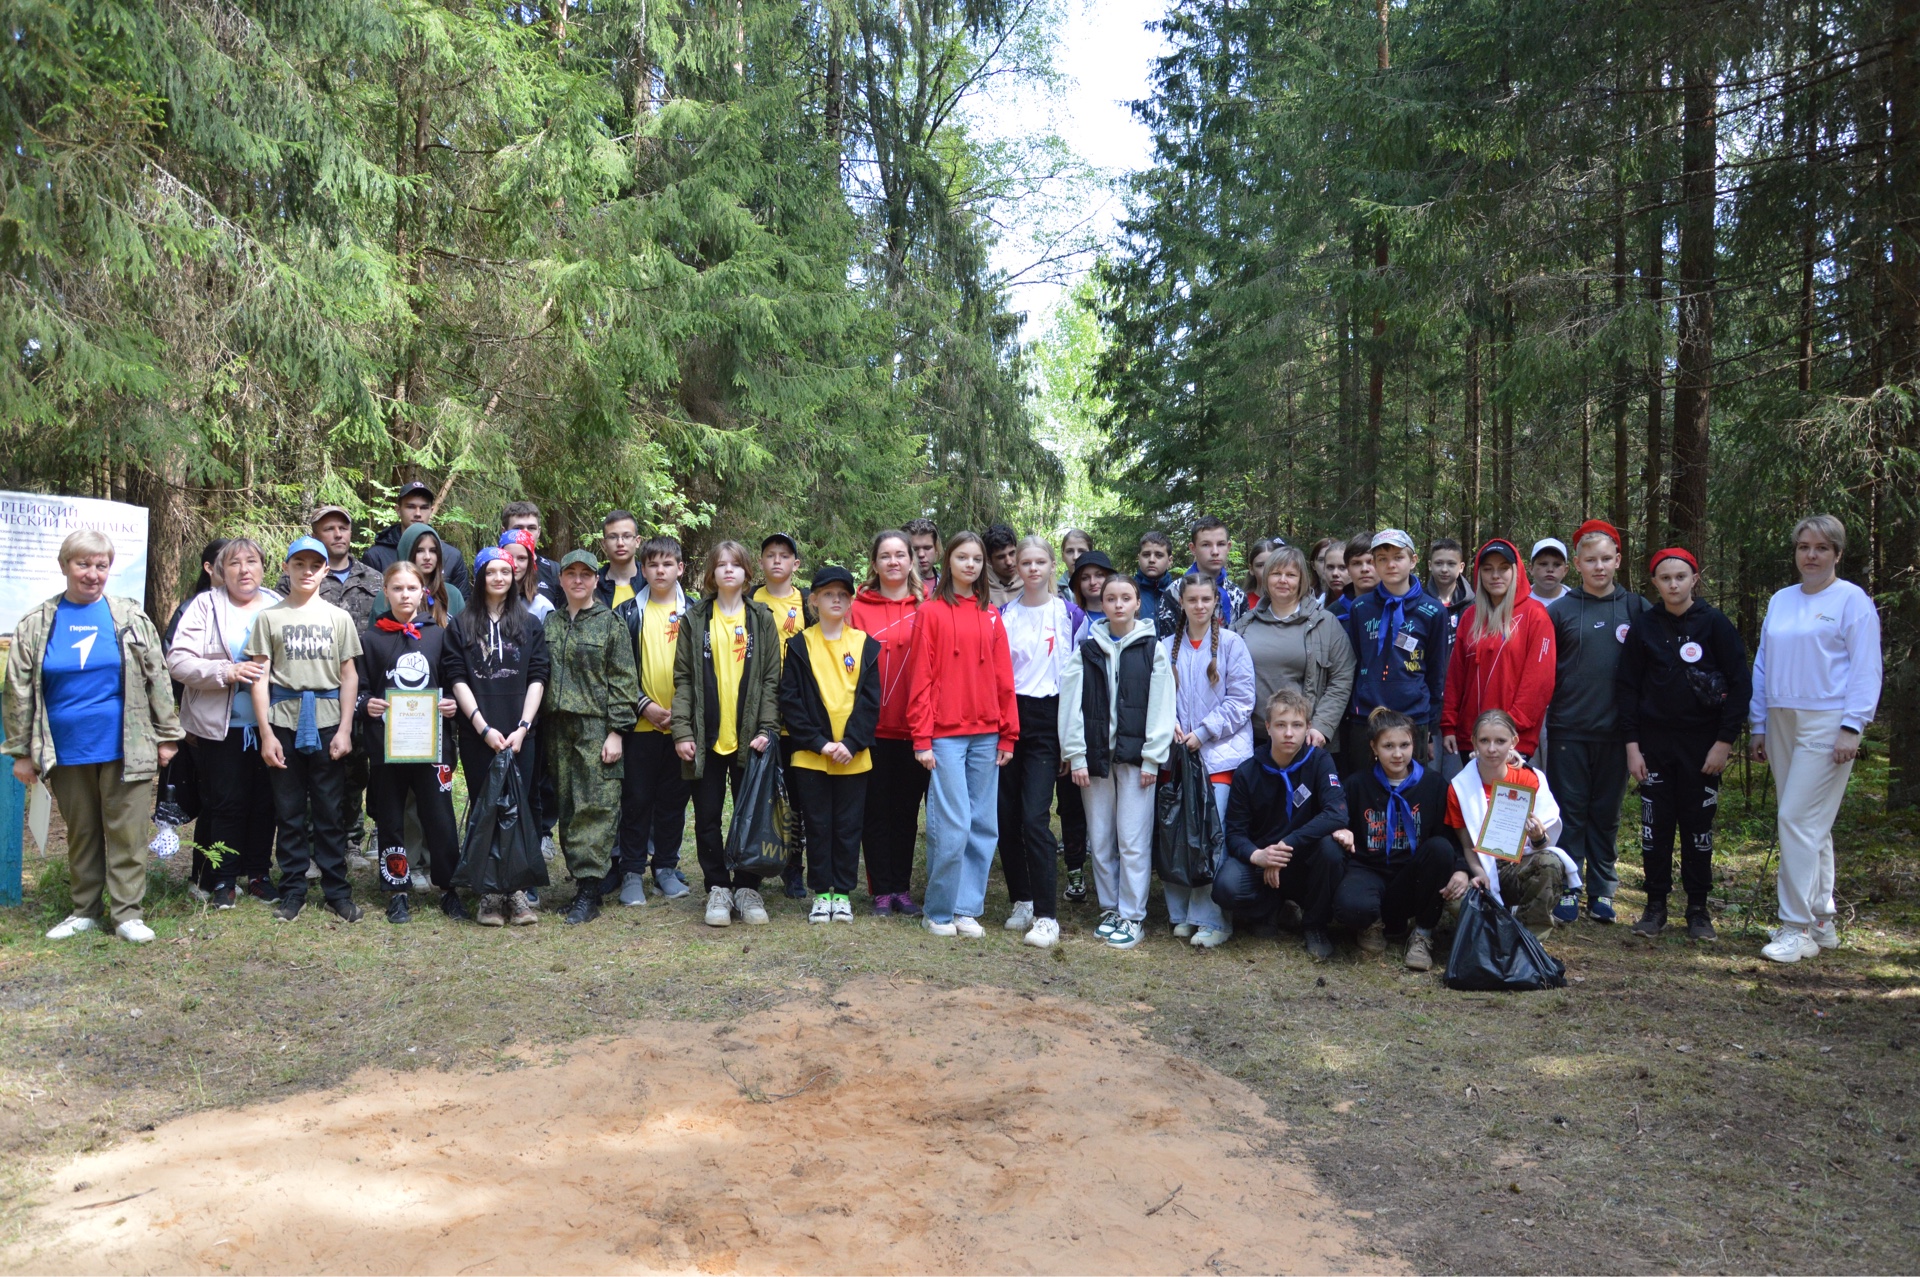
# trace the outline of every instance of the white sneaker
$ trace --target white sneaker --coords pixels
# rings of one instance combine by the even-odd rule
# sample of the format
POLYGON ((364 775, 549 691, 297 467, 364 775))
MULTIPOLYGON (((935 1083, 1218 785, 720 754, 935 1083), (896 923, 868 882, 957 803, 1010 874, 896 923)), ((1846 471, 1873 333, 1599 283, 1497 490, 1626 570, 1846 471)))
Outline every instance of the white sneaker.
POLYGON ((750 925, 766 925, 769 921, 769 917, 762 897, 758 891, 751 889, 736 889, 733 894, 733 904, 744 922, 750 925))
POLYGON ((1097 939, 1106 940, 1120 920, 1117 912, 1110 910, 1105 910, 1102 915, 1094 933, 1097 939))
POLYGON ((90 932, 98 927, 95 919, 78 915, 70 915, 46 933, 46 938, 53 940, 63 940, 84 932, 90 932))
POLYGON ((540 846, 542 857, 550 861, 558 859, 560 855, 560 849, 553 835, 549 834, 542 838, 540 846))
POLYGON ((832 903, 832 922, 850 924, 853 920, 853 912, 850 897, 843 894, 835 894, 832 903))
POLYGON ((410 887, 413 892, 425 894, 433 887, 426 869, 416 868, 411 871, 410 878, 410 887))
POLYGON ((135 918, 119 924, 116 928, 116 934, 123 940, 138 944, 150 943, 155 937, 155 933, 143 920, 135 918))
POLYGON ((958 935, 968 938, 982 938, 985 934, 985 930, 975 918, 963 916, 956 916, 953 924, 958 935))
POLYGON ((1774 939, 1762 949, 1762 955, 1772 961, 1790 964, 1806 958, 1817 957, 1820 951, 1819 945, 1807 931, 1795 926, 1783 926, 1776 934, 1774 939))
POLYGON ((944 923, 937 922, 929 917, 923 916, 922 923, 924 929, 934 936, 943 937, 953 937, 957 935, 956 924, 952 922, 944 923))
POLYGON ((1231 938, 1232 931, 1210 928, 1197 929, 1189 942, 1195 948, 1211 949, 1221 946, 1231 938))
POLYGON ((1059 938, 1059 924, 1055 918, 1036 918, 1031 928, 1022 938, 1024 944, 1043 949, 1049 948, 1056 944, 1059 938))
POLYGON ((1172 926, 1172 935, 1178 939, 1188 939, 1194 935, 1197 929, 1193 924, 1183 922, 1172 926))
POLYGON ((1130 949, 1140 944, 1144 938, 1145 929, 1142 922, 1124 919, 1118 919, 1114 925, 1106 940, 1108 946, 1117 949, 1130 949))
POLYGON ((833 912, 832 902, 829 896, 825 894, 815 896, 808 917, 809 924, 824 924, 831 921, 833 912))
POLYGON ((716 927, 727 927, 731 923, 733 904, 733 895, 727 888, 713 887, 709 891, 704 918, 705 925, 716 927))
POLYGON ((1827 950, 1836 949, 1840 943, 1835 923, 1832 919, 1828 920, 1815 926, 1810 934, 1820 949, 1827 950))
POLYGON ((1033 925, 1035 918, 1032 901, 1015 901, 1012 906, 1012 910, 1004 925, 1005 929, 1013 931, 1025 931, 1033 925))

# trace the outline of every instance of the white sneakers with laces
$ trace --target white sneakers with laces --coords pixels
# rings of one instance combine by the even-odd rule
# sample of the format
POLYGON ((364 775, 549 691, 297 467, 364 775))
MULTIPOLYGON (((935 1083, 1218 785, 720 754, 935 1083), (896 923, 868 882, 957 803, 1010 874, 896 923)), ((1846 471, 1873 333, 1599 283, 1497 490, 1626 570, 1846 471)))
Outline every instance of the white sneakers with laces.
POLYGON ((1130 949, 1139 945, 1145 937, 1145 928, 1142 922, 1122 918, 1116 920, 1106 940, 1108 946, 1117 949, 1130 949))
POLYGON ((750 925, 766 925, 770 920, 761 894, 756 889, 736 889, 733 894, 733 904, 744 922, 750 925))
POLYGON ((850 897, 844 894, 836 894, 831 903, 831 922, 851 924, 854 916, 850 897))
POLYGON ((957 935, 957 928, 954 922, 941 923, 934 920, 929 916, 923 916, 922 923, 925 930, 934 936, 943 937, 953 937, 957 935))
POLYGON ((1023 943, 1038 948, 1050 948, 1058 942, 1060 932, 1057 918, 1036 918, 1031 927, 1022 938, 1023 943))
POLYGON ((1772 941, 1762 949, 1762 955, 1770 960, 1781 963, 1794 963, 1806 958, 1817 957, 1821 948, 1811 933, 1798 926, 1787 925, 1778 929, 1772 941))
POLYGON ((1015 901, 1012 906, 1012 910, 1004 925, 1005 929, 1012 931, 1024 931, 1031 928, 1035 919, 1033 903, 1029 901, 1015 901))
POLYGON ((1203 927, 1196 931, 1189 942, 1192 947, 1207 949, 1216 948, 1224 944, 1231 938, 1232 931, 1203 927))
POLYGON ((832 920, 833 910, 833 903, 830 895, 823 894, 815 896, 809 912, 808 919, 809 924, 823 924, 828 923, 832 920))
POLYGON ((98 927, 95 919, 78 915, 70 915, 46 933, 46 938, 52 940, 64 940, 81 933, 93 931, 98 927))
POLYGON ((120 938, 131 943, 146 944, 155 939, 155 933, 142 919, 134 918, 120 924, 114 929, 120 938))
POLYGON ((956 916, 953 923, 958 935, 968 938, 981 938, 985 936, 985 931, 976 918, 963 916, 956 916))
POLYGON ((709 889, 704 918, 705 925, 716 927, 726 927, 730 925, 733 906, 733 894, 728 888, 714 887, 709 889))

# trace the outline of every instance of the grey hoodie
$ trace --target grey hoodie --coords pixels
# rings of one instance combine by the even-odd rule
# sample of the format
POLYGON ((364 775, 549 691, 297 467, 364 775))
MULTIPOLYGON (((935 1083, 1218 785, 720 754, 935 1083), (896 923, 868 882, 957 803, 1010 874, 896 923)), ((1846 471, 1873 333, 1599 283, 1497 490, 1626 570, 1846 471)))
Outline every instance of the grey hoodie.
POLYGON ((1235 620, 1231 628, 1245 640, 1253 661, 1256 677, 1256 698, 1252 722, 1263 725, 1267 703, 1276 691, 1290 689, 1302 692, 1314 705, 1310 726, 1332 743, 1346 715, 1354 684, 1356 660, 1344 626, 1316 595, 1308 595, 1294 612, 1283 619, 1274 617, 1267 601, 1235 620))
MULTIPOLYGON (((1141 771, 1156 776, 1170 754, 1175 726, 1175 689, 1172 669, 1165 649, 1157 640, 1152 619, 1138 620, 1124 638, 1113 637, 1104 618, 1092 624, 1086 640, 1101 645, 1107 656, 1110 716, 1105 728, 1110 740, 1117 726, 1119 699, 1117 691, 1120 652, 1137 643, 1149 643, 1154 652, 1145 741, 1143 745, 1141 771)), ((1087 728, 1082 715, 1082 688, 1085 669, 1078 645, 1065 662, 1060 682, 1059 727, 1061 754, 1073 771, 1087 766, 1087 728)))

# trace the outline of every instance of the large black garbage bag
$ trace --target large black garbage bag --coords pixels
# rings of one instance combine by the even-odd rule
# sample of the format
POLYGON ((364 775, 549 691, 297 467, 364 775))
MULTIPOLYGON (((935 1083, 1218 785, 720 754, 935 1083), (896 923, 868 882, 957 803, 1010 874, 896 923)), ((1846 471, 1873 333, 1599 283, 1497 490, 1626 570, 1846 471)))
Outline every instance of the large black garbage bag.
POLYGON ((1443 979, 1448 988, 1469 991, 1521 991, 1566 987, 1564 965, 1547 953, 1536 937, 1505 908, 1479 889, 1472 889, 1462 904, 1459 920, 1443 979))
POLYGON ((1210 886, 1225 845, 1223 824, 1205 771, 1183 746, 1175 743, 1169 762, 1175 776, 1172 784, 1159 786, 1153 847, 1155 871, 1164 883, 1191 888, 1210 886))
POLYGON ((770 745, 767 750, 750 754, 736 799, 724 849, 725 865, 731 873, 767 877, 779 875, 785 867, 787 856, 788 801, 776 746, 770 745))
POLYGON ((540 846, 540 837, 513 751, 506 749, 495 755, 479 792, 471 796, 461 859, 453 877, 453 884, 479 895, 506 895, 517 891, 549 885, 549 877, 540 846))

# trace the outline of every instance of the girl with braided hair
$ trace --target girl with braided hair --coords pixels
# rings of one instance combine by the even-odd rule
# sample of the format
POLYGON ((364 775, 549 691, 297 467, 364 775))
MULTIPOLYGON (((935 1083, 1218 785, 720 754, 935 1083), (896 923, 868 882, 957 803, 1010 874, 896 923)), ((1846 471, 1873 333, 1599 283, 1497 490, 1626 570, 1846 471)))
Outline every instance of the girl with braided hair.
MULTIPOLYGON (((1175 743, 1188 749, 1188 765, 1201 766, 1208 776, 1223 821, 1234 769, 1253 755, 1252 714, 1257 687, 1252 657, 1241 635, 1220 625, 1217 581, 1200 573, 1189 573, 1174 587, 1183 618, 1182 629, 1164 640, 1175 680, 1175 743)), ((1231 922, 1212 898, 1212 884, 1192 888, 1163 884, 1173 934, 1200 948, 1214 948, 1231 937, 1231 922)))

